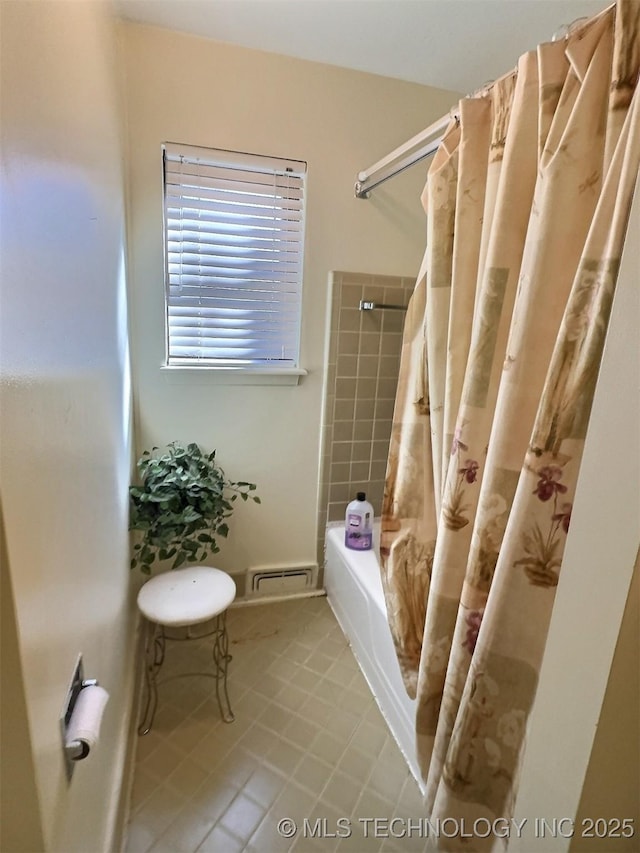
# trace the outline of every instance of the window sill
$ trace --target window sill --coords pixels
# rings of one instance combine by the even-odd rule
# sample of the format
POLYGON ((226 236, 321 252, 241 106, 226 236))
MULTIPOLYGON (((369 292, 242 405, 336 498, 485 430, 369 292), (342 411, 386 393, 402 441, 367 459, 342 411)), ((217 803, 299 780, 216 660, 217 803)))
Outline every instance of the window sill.
POLYGON ((216 384, 225 385, 295 385, 299 384, 300 379, 309 373, 303 368, 256 368, 234 367, 192 367, 180 365, 161 366, 161 373, 168 383, 181 385, 185 384, 202 385, 216 384))

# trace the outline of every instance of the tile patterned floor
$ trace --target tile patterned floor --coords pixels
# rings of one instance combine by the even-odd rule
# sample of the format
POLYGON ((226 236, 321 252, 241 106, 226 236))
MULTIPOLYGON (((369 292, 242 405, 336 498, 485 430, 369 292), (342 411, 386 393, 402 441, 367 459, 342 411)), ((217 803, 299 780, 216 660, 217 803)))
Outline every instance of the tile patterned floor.
MULTIPOLYGON (((236 719, 231 725, 221 722, 215 698, 211 699, 212 680, 202 677, 174 679, 161 686, 159 707, 152 731, 138 742, 126 853, 302 853, 321 851, 422 851, 424 839, 385 837, 385 823, 380 830, 364 819, 418 818, 423 815, 421 795, 388 729, 324 596, 231 609, 227 617, 231 642, 230 695, 236 719), (295 821, 299 831, 289 840, 278 833, 278 824, 284 817, 295 821)), ((172 644, 165 662, 164 675, 208 665, 210 648, 204 643, 172 644)))

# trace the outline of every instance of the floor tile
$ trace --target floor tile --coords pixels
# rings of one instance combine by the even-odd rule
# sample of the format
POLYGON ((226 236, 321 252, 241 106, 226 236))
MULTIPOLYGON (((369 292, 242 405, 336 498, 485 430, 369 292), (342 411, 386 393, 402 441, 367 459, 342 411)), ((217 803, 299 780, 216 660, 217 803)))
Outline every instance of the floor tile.
POLYGON ((191 759, 187 758, 166 778, 166 784, 170 787, 175 789, 185 797, 189 798, 193 795, 207 778, 209 774, 191 759))
POLYGON ((236 837, 243 839, 246 843, 264 817, 265 813, 265 808, 249 797, 243 790, 233 801, 219 819, 219 824, 226 830, 236 837))
POLYGON ((345 750, 346 746, 345 742, 337 738, 327 730, 321 730, 313 742, 310 748, 311 752, 318 757, 333 764, 338 762, 345 750))
POLYGON ((207 819, 212 818, 215 823, 239 793, 239 788, 222 782, 217 777, 210 777, 191 798, 190 807, 207 819))
POLYGON ((151 832, 153 841, 157 840, 164 832, 176 817, 185 803, 184 799, 176 792, 160 784, 145 802, 135 816, 135 823, 140 824, 151 832))
POLYGON ((205 815, 194 807, 187 807, 180 812, 176 818, 150 849, 149 853, 182 853, 182 851, 195 851, 216 823, 216 817, 212 815, 205 815))
POLYGON ((322 792, 322 798, 334 806, 342 811, 343 815, 348 816, 352 814, 360 795, 360 790, 358 786, 354 784, 353 779, 340 771, 335 771, 330 778, 322 792))
POLYGON ((274 703, 268 703, 258 717, 258 723, 278 733, 279 733, 285 728, 291 717, 291 713, 281 705, 274 703))
POLYGON ((176 728, 166 740, 171 746, 188 754, 194 747, 200 743, 210 730, 210 726, 193 719, 188 718, 176 728))
POLYGON ((364 831, 365 825, 355 822, 351 836, 341 839, 335 849, 340 853, 351 851, 351 853, 379 853, 383 840, 380 836, 380 833, 375 831, 364 831))
POLYGON ((126 853, 147 853, 159 834, 151 828, 145 825, 140 819, 136 819, 129 826, 124 849, 126 853))
POLYGON ((280 795, 271 808, 269 813, 271 817, 276 823, 284 818, 293 820, 299 827, 303 824, 314 804, 316 800, 316 796, 305 790, 294 782, 287 782, 283 788, 280 795))
POLYGON ((350 819, 345 823, 345 816, 343 810, 332 805, 321 799, 316 802, 308 817, 306 827, 303 822, 302 832, 298 834, 296 850, 306 851, 304 840, 308 843, 321 843, 324 851, 332 851, 336 849, 340 839, 347 832, 353 832, 350 819))
MULTIPOLYGON (((365 837, 361 818, 423 817, 421 796, 324 597, 230 608, 228 619, 232 659, 229 672, 229 692, 236 721, 223 723, 208 677, 178 678, 163 684, 157 716, 150 734, 139 738, 125 853, 328 853, 354 851, 378 853, 421 849, 420 840, 365 837), (280 831, 283 818, 295 821, 295 832, 289 837, 280 831)), ((210 648, 204 640, 177 648, 165 675, 210 665, 210 648)))
POLYGON ((143 760, 142 765, 146 771, 159 779, 165 779, 181 763, 184 758, 184 752, 178 749, 165 742, 161 749, 154 750, 147 758, 143 760))
POLYGON ((158 786, 161 780, 140 765, 136 770, 131 792, 130 807, 132 811, 137 811, 145 801, 158 786))
POLYGON ((303 691, 307 691, 312 692, 318 684, 318 680, 317 675, 310 670, 303 667, 299 667, 290 680, 290 683, 303 691))
POLYGON ((232 785, 242 786, 260 764, 260 760, 240 746, 233 748, 217 766, 215 772, 218 779, 232 785))
POLYGON ((243 790, 254 800, 266 808, 272 805, 280 794, 285 783, 285 777, 273 770, 265 766, 260 766, 254 772, 245 784, 243 790))
POLYGON ((333 768, 328 764, 313 755, 306 754, 298 766, 293 777, 296 783, 312 792, 322 791, 329 780, 333 772, 333 768))
POLYGON ((286 853, 291 848, 292 840, 283 836, 278 830, 276 823, 268 816, 258 827, 252 836, 246 848, 246 853, 286 853))
POLYGON ((221 826, 217 824, 197 849, 198 853, 242 853, 245 847, 245 842, 236 838, 221 826))
POLYGON ((421 818, 426 816, 426 811, 424 803, 424 799, 414 778, 410 775, 406 780, 400 794, 396 808, 395 814, 407 818, 421 818))
POLYGON ((368 779, 372 769, 376 763, 377 756, 362 751, 355 744, 349 744, 339 761, 337 765, 338 769, 355 780, 360 786, 364 786, 368 779))
POLYGON ((283 731, 283 737, 288 740, 301 747, 307 749, 320 731, 320 727, 316 724, 295 714, 291 714, 288 722, 283 731))
POLYGON ((283 739, 277 737, 265 754, 264 759, 277 770, 287 775, 292 775, 304 755, 303 750, 283 739))
MULTIPOLYGON (((290 683, 285 685, 275 697, 276 701, 283 707, 291 711, 299 711, 309 696, 306 689, 295 683, 290 683)), ((315 675, 312 675, 313 680, 315 683, 315 675)))

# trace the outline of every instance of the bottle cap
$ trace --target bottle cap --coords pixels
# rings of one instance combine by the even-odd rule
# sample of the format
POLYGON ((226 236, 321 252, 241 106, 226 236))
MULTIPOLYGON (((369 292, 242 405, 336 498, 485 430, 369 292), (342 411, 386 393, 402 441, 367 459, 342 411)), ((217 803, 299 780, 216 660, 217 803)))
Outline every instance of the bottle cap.
POLYGON ((366 499, 366 493, 364 492, 358 492, 356 496, 357 500, 360 501, 365 501, 366 499))

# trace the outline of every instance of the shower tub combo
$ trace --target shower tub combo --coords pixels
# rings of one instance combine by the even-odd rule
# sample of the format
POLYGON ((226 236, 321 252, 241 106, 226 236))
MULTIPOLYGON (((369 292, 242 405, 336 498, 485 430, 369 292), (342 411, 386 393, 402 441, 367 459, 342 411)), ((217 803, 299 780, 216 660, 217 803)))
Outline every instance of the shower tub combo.
POLYGON ((347 549, 344 543, 345 529, 343 524, 335 523, 328 526, 326 531, 325 570, 324 581, 329 603, 347 639, 383 715, 413 775, 422 787, 415 755, 415 700, 410 699, 405 691, 387 619, 386 605, 380 576, 379 553, 379 523, 375 523, 374 550, 362 552, 347 549))

